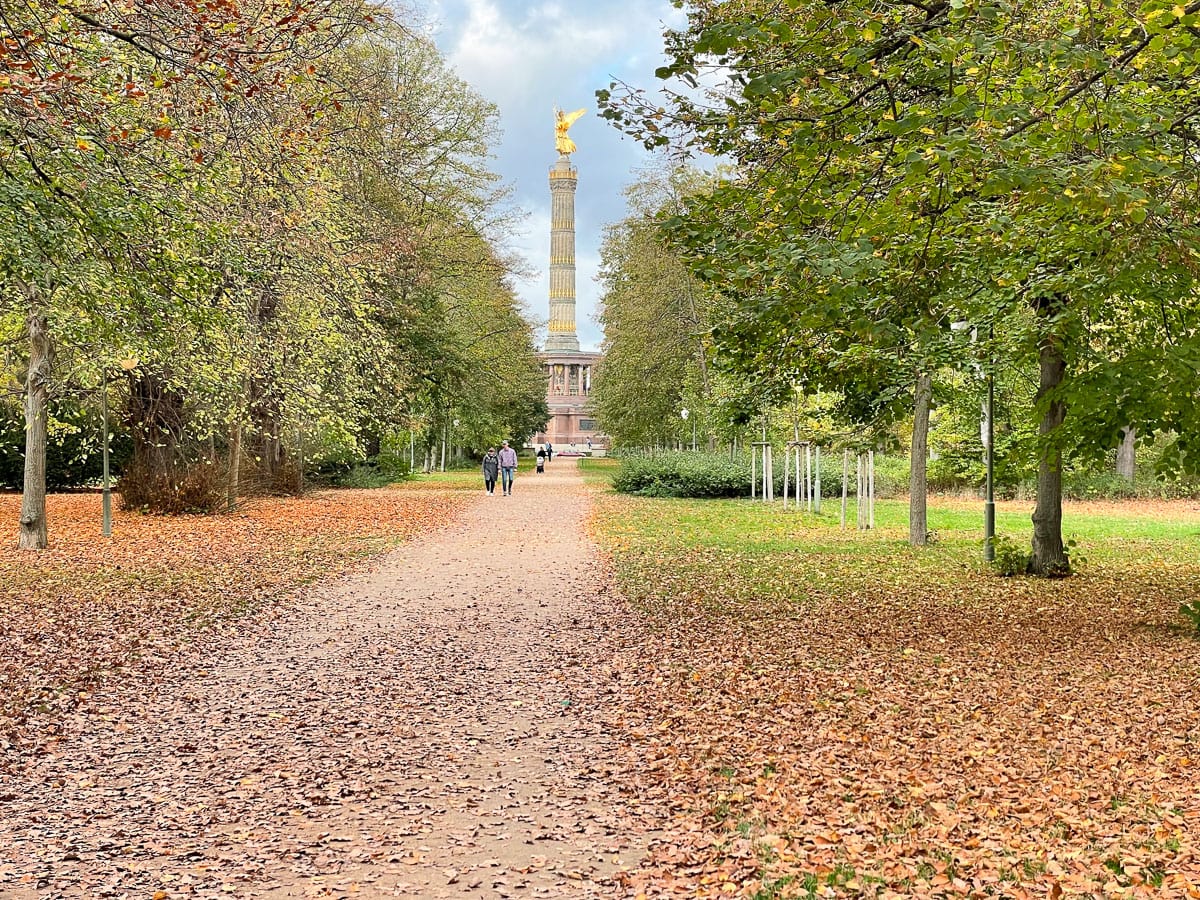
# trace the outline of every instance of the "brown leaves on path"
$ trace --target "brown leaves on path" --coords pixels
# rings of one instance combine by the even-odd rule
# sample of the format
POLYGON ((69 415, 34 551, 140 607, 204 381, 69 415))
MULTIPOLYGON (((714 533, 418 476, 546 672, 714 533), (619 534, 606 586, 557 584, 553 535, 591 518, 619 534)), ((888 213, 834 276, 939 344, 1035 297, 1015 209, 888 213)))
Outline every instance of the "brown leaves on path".
MULTIPOLYGON (((353 563, 448 519, 467 499, 444 490, 407 485, 383 490, 326 490, 298 498, 275 498, 255 501, 236 513, 210 517, 167 517, 115 511, 112 539, 100 537, 100 496, 93 494, 51 495, 48 512, 53 528, 50 550, 34 553, 16 550, 14 540, 0 547, 0 746, 8 746, 31 713, 49 713, 49 720, 73 706, 96 680, 132 664, 167 665, 183 643, 205 629, 312 580, 342 572, 353 563)), ((16 522, 19 495, 0 495, 0 521, 16 522)))
MULTIPOLYGON (((636 896, 718 898, 1200 896, 1200 667, 1197 640, 1169 626, 1180 598, 1194 594, 1198 568, 1161 570, 1135 559, 1089 567, 1083 575, 1061 582, 995 578, 951 564, 934 574, 901 564, 902 551, 874 578, 847 573, 840 584, 822 582, 816 570, 839 566, 837 554, 700 545, 693 537, 655 541, 607 540, 622 587, 642 600, 648 637, 623 666, 623 690, 632 700, 626 716, 612 724, 630 735, 644 773, 646 795, 670 808, 671 828, 631 884, 636 896)), ((606 497, 602 514, 610 522, 627 521, 637 501, 606 497)), ((829 539, 796 524, 797 543, 829 539)))

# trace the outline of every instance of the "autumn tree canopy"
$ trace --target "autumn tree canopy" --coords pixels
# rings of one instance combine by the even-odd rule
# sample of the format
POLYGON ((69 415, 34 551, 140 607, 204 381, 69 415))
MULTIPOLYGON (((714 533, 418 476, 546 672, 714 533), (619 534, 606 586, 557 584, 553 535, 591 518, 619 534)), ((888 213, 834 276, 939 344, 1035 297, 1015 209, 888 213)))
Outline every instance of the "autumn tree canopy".
POLYGON ((23 0, 0 9, 0 340, 5 379, 21 386, 26 448, 22 545, 45 546, 45 445, 64 424, 52 414, 58 401, 92 406, 105 383, 133 443, 124 483, 126 503, 172 509, 213 508, 247 489, 293 490, 306 462, 374 456, 391 433, 418 433, 428 450, 458 420, 457 443, 472 446, 528 434, 544 421, 544 388, 531 334, 509 281, 515 265, 503 248, 504 194, 486 164, 497 112, 459 80, 404 13, 360 0, 223 3, 23 0))

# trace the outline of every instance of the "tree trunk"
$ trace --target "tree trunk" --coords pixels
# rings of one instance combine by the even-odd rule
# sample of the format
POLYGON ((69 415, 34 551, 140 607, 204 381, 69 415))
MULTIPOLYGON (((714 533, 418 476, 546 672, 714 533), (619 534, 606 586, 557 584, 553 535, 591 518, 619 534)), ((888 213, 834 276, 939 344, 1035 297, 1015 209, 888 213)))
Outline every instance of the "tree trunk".
POLYGON ((927 478, 928 438, 932 392, 932 376, 923 372, 917 376, 915 388, 914 421, 911 447, 910 482, 909 543, 914 546, 925 546, 928 537, 927 516, 927 478))
POLYGON ((368 460, 375 460, 382 454, 382 439, 379 431, 373 428, 364 434, 363 438, 364 454, 368 460))
MULTIPOLYGON (((30 353, 25 395, 26 444, 22 503, 20 515, 19 548, 24 549, 45 549, 48 544, 46 503, 47 402, 52 350, 46 317, 33 308, 27 320, 30 353)), ((25 288, 26 296, 32 300, 32 289, 25 288)))
POLYGON ((128 410, 133 446, 132 467, 148 479, 169 481, 173 478, 178 457, 178 446, 184 432, 186 410, 184 394, 179 390, 168 385, 169 374, 142 368, 130 373, 130 394, 128 410))
POLYGON ((1036 507, 1032 517, 1033 526, 1032 553, 1029 570, 1033 574, 1055 577, 1069 575, 1069 562, 1062 537, 1062 452, 1053 443, 1054 436, 1064 421, 1066 412, 1065 403, 1060 399, 1045 399, 1063 383, 1066 369, 1066 362, 1061 336, 1051 335, 1044 339, 1039 351, 1040 378, 1037 396, 1039 403, 1046 402, 1039 430, 1043 441, 1048 441, 1042 448, 1038 475, 1036 507))
MULTIPOLYGON (((247 416, 248 434, 243 434, 243 443, 255 461, 254 470, 258 488, 274 493, 289 491, 290 485, 279 480, 287 459, 283 438, 283 399, 276 370, 269 368, 263 373, 250 378, 248 390, 247 416)), ((256 298, 251 314, 256 353, 259 346, 275 341, 280 303, 280 296, 273 283, 262 288, 256 298)), ((282 364, 286 367, 288 362, 285 357, 282 364)))
POLYGON ((236 509, 240 488, 240 467, 242 452, 242 445, 243 425, 240 418, 231 425, 229 444, 229 456, 226 500, 228 509, 232 511, 236 509))
POLYGON ((1116 474, 1131 483, 1135 480, 1136 462, 1135 456, 1136 438, 1136 429, 1130 425, 1122 429, 1122 440, 1117 450, 1116 465, 1116 474))

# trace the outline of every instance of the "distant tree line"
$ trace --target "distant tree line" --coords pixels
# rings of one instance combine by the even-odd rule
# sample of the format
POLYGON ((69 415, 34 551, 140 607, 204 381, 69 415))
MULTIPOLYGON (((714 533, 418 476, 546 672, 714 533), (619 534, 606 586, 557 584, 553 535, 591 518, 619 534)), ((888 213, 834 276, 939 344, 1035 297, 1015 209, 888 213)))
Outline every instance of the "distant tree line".
POLYGON ((45 486, 76 483, 97 476, 100 391, 112 409, 126 504, 163 509, 224 507, 249 490, 296 491, 306 469, 333 460, 367 459, 402 441, 428 466, 444 441, 471 448, 531 433, 546 421, 545 388, 532 333, 510 284, 517 263, 501 249, 509 215, 502 186, 486 166, 498 113, 455 76, 409 15, 363 0, 250 0, 237 4, 22 0, 0 15, 0 389, 0 476, 9 482, 16 458, 21 464, 21 546, 46 546, 45 486))

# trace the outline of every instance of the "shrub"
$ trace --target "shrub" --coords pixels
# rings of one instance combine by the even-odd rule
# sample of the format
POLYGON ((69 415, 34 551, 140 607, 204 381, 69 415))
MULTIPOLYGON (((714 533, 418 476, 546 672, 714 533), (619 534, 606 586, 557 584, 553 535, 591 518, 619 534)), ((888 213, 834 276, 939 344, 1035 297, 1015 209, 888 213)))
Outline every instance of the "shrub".
POLYGON ((216 512, 225 505, 226 470, 224 466, 205 461, 177 465, 166 471, 155 471, 131 464, 118 482, 116 489, 120 497, 122 508, 169 514, 202 514, 216 512))
MULTIPOLYGON (((94 402, 86 404, 72 397, 56 397, 49 400, 46 470, 47 487, 51 490, 74 488, 97 483, 102 475, 102 424, 94 402)), ((0 397, 0 488, 22 490, 24 473, 25 426, 22 409, 17 403, 7 403, 0 397)), ((115 415, 111 421, 110 466, 114 474, 121 471, 132 455, 132 441, 115 415)))
POLYGON ((411 476, 407 455, 385 451, 378 456, 366 460, 349 454, 343 454, 322 460, 318 465, 306 467, 306 480, 311 483, 321 483, 350 488, 373 488, 384 487, 411 476))
POLYGON ((669 453, 652 458, 646 457, 624 459, 613 481, 613 488, 620 492, 645 496, 691 498, 722 498, 747 496, 750 489, 750 467, 744 459, 731 460, 725 455, 698 453, 669 453))
POLYGON ((398 474, 393 471, 374 465, 364 464, 354 466, 346 471, 339 474, 333 479, 333 483, 340 487, 365 489, 386 487, 395 482, 404 478, 406 474, 398 474))
POLYGON ((1000 576, 1009 577, 1027 573, 1031 558, 1031 553, 1029 549, 1020 545, 1010 537, 1003 535, 996 535, 993 540, 993 545, 995 552, 994 558, 989 564, 1000 576))

